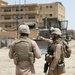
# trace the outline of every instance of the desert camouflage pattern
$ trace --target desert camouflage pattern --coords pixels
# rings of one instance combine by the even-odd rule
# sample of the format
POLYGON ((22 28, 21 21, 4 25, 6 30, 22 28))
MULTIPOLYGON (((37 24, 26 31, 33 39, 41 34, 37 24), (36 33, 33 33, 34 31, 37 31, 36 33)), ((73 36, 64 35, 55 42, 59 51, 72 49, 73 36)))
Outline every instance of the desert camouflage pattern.
POLYGON ((49 67, 48 75, 58 75, 58 67, 57 69, 58 62, 60 58, 61 52, 61 41, 58 39, 57 39, 53 41, 53 45, 52 46, 54 50, 54 56, 53 54, 54 58, 50 66, 49 67))
MULTIPOLYGON (((17 65, 16 66, 16 75, 35 75, 35 73, 34 64, 30 64, 32 63, 29 61, 23 60, 25 61, 19 61, 17 65)), ((35 57, 36 58, 40 59, 39 58, 41 57, 41 52, 38 46, 35 41, 31 40, 30 40, 32 44, 33 50, 35 57)), ((15 41, 14 41, 11 46, 9 53, 9 57, 12 59, 13 59, 14 49, 14 47, 15 41)), ((17 47, 17 49, 18 49, 18 48, 17 47)))

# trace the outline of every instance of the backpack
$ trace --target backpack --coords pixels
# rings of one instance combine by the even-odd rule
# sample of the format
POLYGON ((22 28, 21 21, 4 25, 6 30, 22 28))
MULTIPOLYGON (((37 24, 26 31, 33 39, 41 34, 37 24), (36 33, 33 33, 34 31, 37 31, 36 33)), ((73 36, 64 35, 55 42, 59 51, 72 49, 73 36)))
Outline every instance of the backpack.
POLYGON ((59 59, 57 67, 58 75, 65 73, 65 67, 64 58, 69 58, 71 54, 71 51, 69 47, 67 42, 63 41, 62 41, 61 45, 62 43, 61 52, 60 59, 59 59))
POLYGON ((69 58, 71 55, 71 51, 70 47, 69 47, 67 42, 63 41, 62 40, 63 44, 64 56, 65 58, 69 58))

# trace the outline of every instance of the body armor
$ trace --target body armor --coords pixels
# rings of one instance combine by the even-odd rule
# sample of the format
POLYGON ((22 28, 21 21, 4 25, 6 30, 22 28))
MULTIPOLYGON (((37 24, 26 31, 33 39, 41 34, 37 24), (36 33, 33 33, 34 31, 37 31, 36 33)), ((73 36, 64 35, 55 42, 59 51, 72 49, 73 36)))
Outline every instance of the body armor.
POLYGON ((16 60, 17 62, 22 61, 30 61, 31 63, 35 62, 33 61, 34 59, 34 55, 31 41, 29 40, 31 39, 20 39, 16 41, 14 47, 14 55, 15 57, 13 58, 18 58, 16 60), (16 54, 16 55, 15 56, 15 54, 16 54))

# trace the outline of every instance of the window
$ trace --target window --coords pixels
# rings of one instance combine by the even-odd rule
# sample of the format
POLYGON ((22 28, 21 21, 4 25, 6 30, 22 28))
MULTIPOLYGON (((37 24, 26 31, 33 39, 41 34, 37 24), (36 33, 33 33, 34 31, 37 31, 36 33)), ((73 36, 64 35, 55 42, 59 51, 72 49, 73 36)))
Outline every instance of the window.
POLYGON ((28 19, 35 19, 35 16, 34 15, 30 15, 29 14, 28 19))
POLYGON ((49 15, 52 16, 52 14, 49 15))
POLYGON ((11 19, 11 17, 9 16, 5 16, 4 19, 7 20, 11 19))
POLYGON ((16 8, 16 11, 19 11, 19 8, 16 8))
POLYGON ((16 11, 23 11, 23 9, 21 8, 16 8, 16 11))
POLYGON ((48 6, 45 7, 48 8, 48 6))
POLYGON ((23 16, 19 15, 18 15, 14 18, 19 19, 23 19, 23 16))
POLYGON ((11 12, 11 9, 4 9, 4 12, 11 12))
POLYGON ((9 24, 5 24, 4 27, 7 28, 11 28, 11 25, 9 24))
POLYGON ((49 7, 52 8, 52 6, 49 7))
POLYGON ((23 11, 22 7, 20 10, 21 11, 23 11))

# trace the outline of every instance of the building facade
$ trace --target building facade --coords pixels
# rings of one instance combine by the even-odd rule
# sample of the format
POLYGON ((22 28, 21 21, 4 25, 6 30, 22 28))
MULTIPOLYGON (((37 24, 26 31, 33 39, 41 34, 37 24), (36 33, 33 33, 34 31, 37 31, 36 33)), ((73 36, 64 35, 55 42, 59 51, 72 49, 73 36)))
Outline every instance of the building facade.
POLYGON ((43 19, 47 17, 48 18, 56 18, 60 20, 65 20, 65 7, 61 4, 63 3, 58 2, 56 2, 45 4, 22 4, 18 5, 20 4, 8 5, 8 3, 2 0, 0 0, 0 4, 1 2, 0 7, 0 27, 4 28, 6 30, 11 30, 9 31, 16 30, 20 22, 34 22, 32 23, 37 24, 35 25, 39 27, 43 26, 44 22, 43 23, 43 19))

